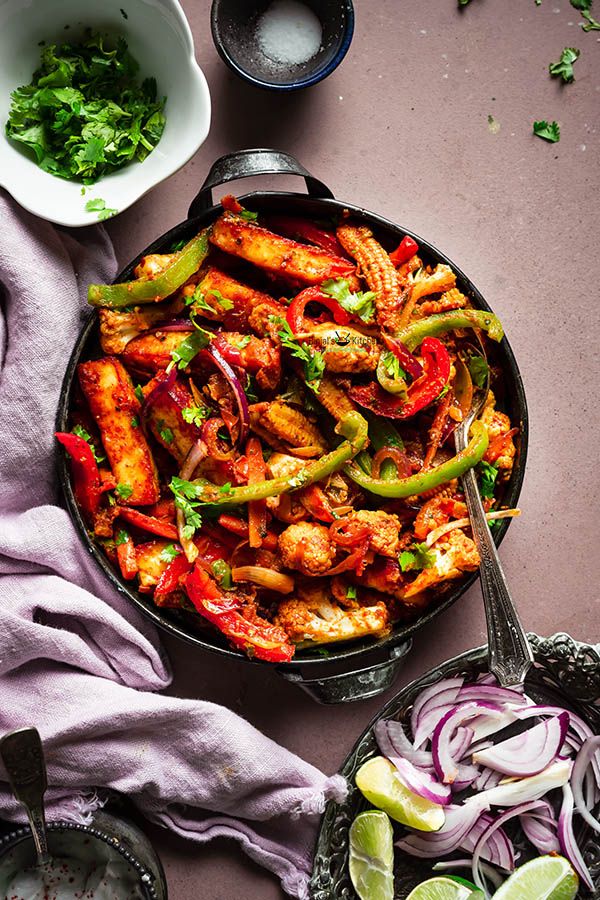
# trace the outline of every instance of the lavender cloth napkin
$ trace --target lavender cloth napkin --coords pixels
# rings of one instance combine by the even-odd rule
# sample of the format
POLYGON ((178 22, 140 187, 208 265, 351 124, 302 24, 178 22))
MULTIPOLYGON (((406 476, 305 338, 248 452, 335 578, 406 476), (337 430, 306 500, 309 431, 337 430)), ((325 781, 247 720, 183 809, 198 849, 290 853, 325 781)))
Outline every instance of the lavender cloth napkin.
MULTIPOLYGON (((103 787, 125 792, 148 818, 200 843, 221 836, 234 837, 251 857, 277 874, 289 895, 305 898, 317 818, 328 798, 343 798, 347 788, 340 775, 330 778, 270 740, 233 712, 209 702, 176 699, 156 693, 170 684, 170 673, 154 629, 111 587, 84 548, 65 510, 58 503, 54 464, 54 421, 61 382, 73 343, 86 313, 84 295, 88 283, 112 279, 117 265, 109 239, 101 225, 73 232, 57 229, 20 209, 6 194, 0 191, 0 620, 0 733, 29 724, 37 725, 47 750, 49 777, 49 817, 85 821, 102 802, 103 787)), ((0 816, 13 820, 22 818, 0 766, 0 816)))

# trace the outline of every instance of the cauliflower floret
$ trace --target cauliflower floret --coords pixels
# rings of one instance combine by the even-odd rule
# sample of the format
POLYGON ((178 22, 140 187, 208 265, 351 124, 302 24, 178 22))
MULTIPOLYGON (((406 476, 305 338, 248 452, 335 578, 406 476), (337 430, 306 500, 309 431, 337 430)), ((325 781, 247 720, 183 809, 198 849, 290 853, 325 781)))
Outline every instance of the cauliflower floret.
POLYGON ((267 462, 267 470, 271 478, 287 477, 295 475, 305 468, 307 464, 306 460, 301 458, 279 452, 273 452, 267 462))
POLYGON ((336 551, 335 547, 329 536, 328 528, 320 524, 305 522, 299 522, 289 526, 279 537, 278 544, 284 566, 301 572, 307 575, 321 575, 331 568, 336 551))
MULTIPOLYGON (((488 395, 487 401, 481 416, 481 421, 487 426, 490 444, 497 438, 507 433, 511 428, 511 423, 509 417, 503 412, 496 410, 495 405, 495 398, 491 390, 488 395)), ((502 453, 495 459, 493 464, 497 469, 511 471, 516 453, 516 448, 511 438, 502 449, 502 453)))
POLYGON ((393 558, 397 556, 399 535, 401 524, 397 516, 383 511, 359 510, 351 518, 367 525, 372 529, 369 539, 369 548, 376 553, 393 558))
POLYGON ((445 581, 460 577, 465 572, 473 571, 479 566, 480 558, 475 543, 462 530, 457 528, 449 532, 433 546, 432 551, 435 556, 435 561, 433 566, 422 570, 413 582, 399 589, 397 595, 399 599, 410 598, 423 591, 445 581))
POLYGON ((275 622, 285 630, 293 642, 298 643, 306 641, 322 643, 355 639, 365 635, 382 636, 390 631, 390 617, 386 605, 381 601, 371 606, 355 606, 345 610, 332 600, 329 591, 320 585, 316 585, 300 592, 298 597, 284 599, 279 606, 275 622))

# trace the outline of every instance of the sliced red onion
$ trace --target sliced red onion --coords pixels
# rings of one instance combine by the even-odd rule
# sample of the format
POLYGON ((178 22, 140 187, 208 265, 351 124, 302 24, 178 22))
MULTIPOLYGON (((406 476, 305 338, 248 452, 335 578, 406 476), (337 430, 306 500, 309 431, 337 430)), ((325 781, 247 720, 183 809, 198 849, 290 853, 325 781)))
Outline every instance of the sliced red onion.
POLYGON ((473 742, 478 742, 492 734, 502 730, 516 721, 515 708, 510 708, 504 707, 502 715, 497 717, 495 716, 483 715, 470 722, 470 726, 474 733, 473 742))
POLYGON ((147 333, 166 332, 179 332, 188 331, 193 332, 194 328, 193 324, 189 318, 187 319, 175 319, 153 329, 147 333))
POLYGON ((450 742, 450 752, 454 759, 459 760, 463 759, 466 755, 472 743, 473 731, 467 727, 459 727, 450 742))
POLYGON ((473 882, 482 890, 486 893, 486 887, 481 877, 479 863, 485 847, 492 837, 506 822, 515 817, 534 809, 538 808, 539 803, 535 799, 528 802, 521 803, 499 815, 483 832, 480 836, 473 850, 472 865, 473 882))
MULTIPOLYGON (((582 743, 588 738, 595 737, 591 729, 584 720, 570 710, 568 710, 570 718, 567 739, 571 745, 578 750, 582 743), (573 734, 580 742, 572 741, 573 734)), ((525 708, 514 710, 515 717, 519 719, 525 719, 534 716, 550 716, 559 715, 565 711, 563 707, 540 705, 533 705, 525 708)), ((597 785, 600 789, 600 754, 596 753, 592 758, 592 764, 597 785)))
POLYGON ((377 741, 383 755, 388 756, 387 750, 383 748, 383 744, 392 746, 394 754, 407 760, 417 767, 433 771, 433 763, 431 751, 416 750, 407 735, 402 724, 395 720, 380 720, 375 724, 374 733, 377 741))
POLYGON ((498 686, 485 684, 474 684, 465 686, 460 691, 456 702, 471 701, 488 700, 499 705, 506 704, 513 704, 517 706, 524 706, 530 702, 516 689, 503 688, 498 686))
POLYGON ((480 771, 478 767, 466 764, 459 764, 457 767, 457 774, 455 779, 450 786, 453 793, 459 792, 471 786, 478 776, 480 771))
POLYGON ((160 373, 154 386, 145 399, 141 410, 141 414, 144 419, 147 415, 148 411, 151 407, 160 397, 171 389, 175 382, 177 374, 177 370, 173 368, 169 371, 165 370, 160 373))
POLYGON ((600 833, 600 822, 591 814, 589 800, 592 794, 588 787, 586 793, 586 798, 583 797, 583 786, 584 780, 589 770, 594 756, 600 746, 600 735, 586 739, 578 753, 574 763, 571 778, 571 785, 575 807, 577 811, 591 828, 600 833))
POLYGON ((436 779, 426 772, 415 767, 409 761, 397 756, 387 756, 396 768, 399 780, 412 792, 433 803, 444 806, 448 805, 451 800, 451 793, 449 787, 440 784, 436 779))
POLYGON ((439 777, 444 783, 451 784, 456 778, 458 774, 457 764, 450 751, 450 741, 456 730, 464 722, 482 715, 502 717, 502 709, 488 701, 477 702, 473 701, 452 708, 446 712, 438 722, 434 730, 432 740, 432 752, 434 766, 439 777))
POLYGON ((558 820, 558 838, 562 852, 569 860, 583 881, 590 890, 594 890, 594 885, 590 873, 575 839, 573 831, 573 816, 574 802, 573 793, 569 784, 563 784, 563 801, 558 820))
POLYGON ((560 846, 557 835, 557 821, 547 816, 538 815, 536 811, 525 814, 521 815, 520 820, 523 830, 527 838, 541 854, 560 853, 560 846))
POLYGON ((414 704, 411 716, 411 728, 414 738, 414 746, 418 748, 432 733, 440 717, 439 709, 447 704, 453 705, 464 682, 464 678, 452 678, 440 681, 421 692, 414 704))
MULTIPOLYGON (((464 859, 444 860, 439 862, 432 866, 433 871, 449 871, 457 869, 466 869, 471 870, 471 857, 464 859)), ((491 883, 495 890, 499 888, 504 880, 500 874, 490 865, 483 861, 480 861, 479 866, 482 873, 491 883)))
POLYGON ((243 442, 248 433, 249 425, 249 411, 248 402, 242 384, 231 366, 224 358, 217 348, 210 342, 204 352, 210 356, 219 370, 229 383, 234 395, 238 409, 240 423, 239 430, 239 442, 243 442))
POLYGON ((482 802, 487 806, 516 806, 529 801, 539 800, 550 790, 564 785, 569 779, 572 767, 572 762, 565 760, 557 760, 541 772, 535 775, 505 782, 471 797, 465 799, 465 805, 477 805, 482 802))
MULTIPOLYGON (((507 871, 513 871, 515 864, 514 845, 502 828, 497 828, 490 836, 481 851, 481 858, 507 871)), ((465 837, 460 847, 469 852, 473 853, 478 842, 481 837, 495 821, 493 817, 486 813, 483 813, 470 831, 465 837)))
POLYGON ((473 786, 474 786, 475 790, 480 791, 496 786, 501 779, 502 776, 500 772, 485 767, 481 770, 479 775, 473 786))
POLYGON ((445 808, 446 819, 443 827, 437 832, 410 834, 396 842, 396 846, 414 856, 425 858, 433 858, 443 856, 452 852, 458 848, 478 819, 483 808, 474 803, 469 805, 456 806, 452 805, 445 808))
POLYGON ((569 713, 565 711, 559 715, 539 723, 526 731, 499 743, 488 749, 479 751, 473 754, 473 761, 481 764, 512 777, 524 777, 536 774, 546 768, 557 756, 566 736, 569 720, 569 713))

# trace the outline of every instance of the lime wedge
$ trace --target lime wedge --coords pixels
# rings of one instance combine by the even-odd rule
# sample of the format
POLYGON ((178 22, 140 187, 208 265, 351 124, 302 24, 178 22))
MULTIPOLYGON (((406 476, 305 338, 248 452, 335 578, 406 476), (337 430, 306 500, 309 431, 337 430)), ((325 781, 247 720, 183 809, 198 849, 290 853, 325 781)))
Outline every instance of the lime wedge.
POLYGON ((390 820, 384 812, 377 810, 370 810, 359 814, 352 823, 349 834, 349 869, 352 883, 360 900, 393 900, 394 892, 393 869, 394 854, 393 847, 393 832, 390 820))
POLYGON ((384 757, 378 756, 369 760, 361 766, 356 775, 356 785, 369 802, 386 813, 394 820, 415 829, 428 832, 437 831, 443 826, 445 819, 443 807, 416 795, 406 787, 397 776, 395 766, 384 757))
POLYGON ((556 855, 551 856, 545 855, 534 859, 519 867, 497 891, 494 895, 494 900, 548 900, 574 900, 577 894, 579 878, 569 862, 564 857, 556 855))
MULTIPOLYGON (((476 888, 474 889, 464 882, 453 877, 439 876, 430 879, 417 886, 408 896, 406 900, 479 900, 484 897, 483 893, 476 888)), ((519 900, 526 900, 522 896, 519 900)))

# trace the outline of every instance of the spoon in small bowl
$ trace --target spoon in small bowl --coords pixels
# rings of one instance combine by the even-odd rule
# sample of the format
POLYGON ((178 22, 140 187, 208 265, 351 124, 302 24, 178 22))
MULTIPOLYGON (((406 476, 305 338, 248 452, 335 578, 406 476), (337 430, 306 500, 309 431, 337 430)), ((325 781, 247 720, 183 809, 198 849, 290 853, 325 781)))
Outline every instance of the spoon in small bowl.
POLYGON ((37 867, 46 866, 52 859, 48 847, 43 798, 47 785, 46 767, 41 739, 38 731, 33 726, 8 732, 0 741, 0 755, 5 766, 14 796, 24 807, 28 816, 37 857, 37 867))
MULTIPOLYGON (((488 523, 480 496, 475 470, 471 468, 461 477, 474 540, 480 556, 480 577, 487 623, 489 668, 504 688, 522 684, 533 661, 532 651, 513 602, 488 523)), ((485 377, 481 387, 473 383, 464 355, 458 357, 455 364, 456 374, 453 384, 455 396, 463 414, 463 419, 455 430, 455 444, 457 452, 465 450, 471 425, 480 415, 484 407, 489 390, 489 368, 484 349, 481 345, 474 352, 486 362, 485 377)), ((465 353, 469 353, 473 348, 467 346, 465 353)))

